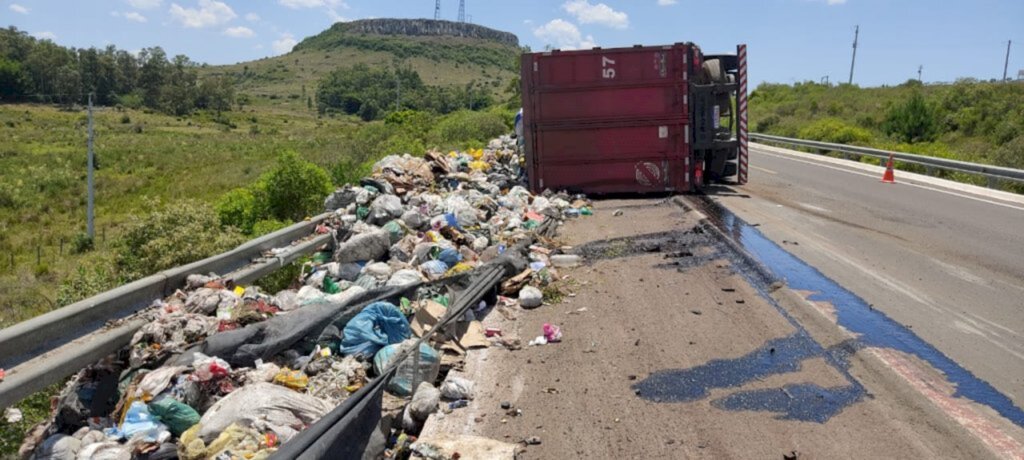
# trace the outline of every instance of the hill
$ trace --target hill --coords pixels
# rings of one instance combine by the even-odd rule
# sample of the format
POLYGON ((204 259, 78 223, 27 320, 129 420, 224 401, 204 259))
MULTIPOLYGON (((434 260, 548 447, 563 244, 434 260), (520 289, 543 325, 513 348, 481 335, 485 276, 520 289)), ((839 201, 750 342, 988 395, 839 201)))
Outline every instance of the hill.
POLYGON ((305 39, 284 55, 225 66, 208 66, 200 70, 200 74, 231 76, 236 80, 238 92, 249 96, 256 105, 269 104, 284 110, 301 110, 306 107, 321 78, 333 70, 364 64, 373 68, 407 66, 416 71, 427 86, 471 85, 488 90, 496 96, 503 94, 510 81, 519 74, 517 60, 522 50, 515 35, 472 24, 420 19, 371 19, 337 23, 325 31, 305 39))

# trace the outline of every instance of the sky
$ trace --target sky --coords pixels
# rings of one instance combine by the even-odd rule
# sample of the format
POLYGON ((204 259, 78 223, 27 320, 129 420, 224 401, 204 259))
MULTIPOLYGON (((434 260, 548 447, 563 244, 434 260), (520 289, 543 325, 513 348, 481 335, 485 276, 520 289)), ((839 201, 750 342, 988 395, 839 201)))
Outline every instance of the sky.
MULTIPOLYGON (((692 41, 709 53, 734 52, 736 44, 747 43, 753 83, 815 81, 845 82, 849 77, 854 27, 861 26, 854 81, 861 86, 895 85, 916 77, 920 65, 924 82, 951 81, 961 77, 986 79, 1001 78, 1008 40, 1012 40, 1009 75, 1014 78, 1024 67, 1024 0, 701 0, 466 0, 469 22, 517 34, 522 44, 539 51, 548 46, 560 49, 665 44, 692 41)), ((212 64, 228 64, 282 54, 304 38, 318 33, 337 21, 384 17, 433 18, 435 2, 426 0, 0 0, 0 26, 12 26, 69 47, 114 46, 132 51, 151 46, 161 46, 170 54, 184 54, 196 61, 212 64)), ((442 0, 442 19, 456 20, 459 0, 442 0)))

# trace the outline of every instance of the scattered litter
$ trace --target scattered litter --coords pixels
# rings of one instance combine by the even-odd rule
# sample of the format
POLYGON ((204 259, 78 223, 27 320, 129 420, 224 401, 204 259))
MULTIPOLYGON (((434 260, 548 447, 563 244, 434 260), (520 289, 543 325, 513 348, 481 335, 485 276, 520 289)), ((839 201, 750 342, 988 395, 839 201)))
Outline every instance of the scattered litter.
POLYGON ((442 397, 448 400, 471 400, 475 398, 474 382, 468 379, 449 374, 445 381, 441 385, 440 389, 442 397))
MULTIPOLYGON (((547 287, 562 278, 557 269, 578 266, 583 260, 545 238, 522 253, 520 243, 545 222, 590 216, 594 211, 586 197, 548 191, 534 196, 523 185, 523 160, 512 137, 504 136, 482 149, 452 153, 428 152, 423 156, 391 155, 373 164, 371 176, 335 191, 323 203, 329 215, 315 231, 335 240, 305 263, 290 288, 268 295, 255 286, 239 286, 214 274, 191 274, 176 291, 136 315, 144 322, 125 349, 77 373, 57 399, 50 419, 26 435, 21 456, 41 458, 265 458, 371 381, 400 353, 438 325, 462 287, 465 273, 496 259, 520 271, 501 284, 501 297, 492 305, 483 302, 436 337, 441 353, 427 342, 401 363, 386 388, 398 404, 391 415, 404 418, 399 425, 416 428, 438 408, 441 394, 457 408, 476 398, 474 382, 451 372, 438 389, 431 386, 439 374, 443 354, 458 370, 466 350, 494 345, 517 351, 523 342, 507 328, 485 328, 475 316, 492 308, 508 321, 516 321, 521 309, 541 307, 547 287), (414 383, 419 387, 410 403, 414 383), (90 400, 100 394, 107 400, 90 400)), ((513 458, 519 446, 480 438, 449 438, 461 458, 513 458)), ((385 433, 407 449, 418 431, 385 433)), ((553 326, 534 341, 539 344, 559 341, 562 332, 553 326)), ((445 439, 420 439, 417 444, 428 450, 446 448, 445 439)), ((8 409, 3 420, 24 419, 15 409, 8 409)), ((271 248, 263 255, 280 256, 290 248, 271 248)))
POLYGON ((14 408, 7 408, 4 413, 4 418, 7 423, 11 424, 20 423, 23 419, 23 415, 20 409, 14 408))
POLYGON ((576 255, 564 254, 558 254, 550 257, 550 261, 553 267, 564 268, 576 267, 580 265, 582 260, 580 256, 576 255))
POLYGON ((416 392, 408 406, 407 410, 413 419, 420 422, 424 421, 432 414, 437 411, 441 396, 441 392, 428 382, 421 382, 417 388, 416 392))
MULTIPOLYGON (((434 382, 440 370, 440 357, 436 351, 424 342, 419 347, 419 365, 417 369, 414 357, 411 355, 401 362, 395 375, 391 380, 387 389, 398 396, 407 396, 411 394, 414 382, 434 382)), ((373 367, 378 374, 388 367, 394 358, 415 346, 416 340, 408 340, 400 344, 390 345, 380 350, 373 359, 373 367)))
POLYGON ((543 301, 543 293, 535 287, 531 286, 526 286, 520 290, 518 299, 520 304, 523 308, 536 308, 541 306, 543 301))
POLYGON ((452 436, 443 435, 439 436, 419 439, 411 445, 411 451, 427 460, 448 460, 452 459, 467 460, 515 460, 520 450, 520 446, 486 438, 468 435, 452 437, 452 436))
POLYGON ((562 332, 560 327, 546 323, 543 326, 544 337, 547 343, 554 343, 562 341, 562 332))

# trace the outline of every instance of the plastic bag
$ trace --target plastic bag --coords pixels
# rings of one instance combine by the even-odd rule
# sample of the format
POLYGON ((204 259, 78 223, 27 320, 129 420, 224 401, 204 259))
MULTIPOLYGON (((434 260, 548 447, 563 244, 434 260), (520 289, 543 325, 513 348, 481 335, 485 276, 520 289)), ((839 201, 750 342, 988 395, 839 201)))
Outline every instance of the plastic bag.
POLYGON ((149 411, 167 426, 173 435, 178 436, 193 426, 199 423, 200 419, 200 415, 190 406, 170 397, 163 397, 155 400, 149 404, 149 411))
MULTIPOLYGON (((389 383, 387 389, 398 396, 409 396, 412 392, 413 380, 420 382, 432 382, 436 379, 440 369, 440 357, 434 349, 424 342, 419 349, 420 357, 418 370, 415 365, 415 355, 410 355, 400 364, 395 375, 389 383)), ((374 369, 380 375, 391 363, 394 357, 415 344, 415 340, 410 340, 399 344, 386 346, 374 356, 374 369)))
POLYGON ((309 377, 300 370, 292 370, 286 367, 286 368, 280 370, 274 377, 273 382, 275 383, 297 391, 301 391, 308 387, 309 383, 309 377))
POLYGON ((343 333, 342 346, 342 353, 346 355, 356 355, 371 356, 387 345, 398 343, 410 337, 411 332, 408 321, 397 307, 387 302, 376 302, 368 306, 345 325, 343 333))
POLYGON ((462 261, 462 256, 456 249, 450 248, 446 248, 441 250, 437 257, 437 260, 444 262, 448 267, 452 267, 462 261))
POLYGON ((159 422, 157 418, 150 412, 148 406, 144 403, 140 401, 135 401, 131 405, 124 417, 123 421, 119 427, 110 429, 106 433, 107 435, 122 438, 130 439, 139 437, 148 442, 161 442, 169 438, 170 434, 167 426, 159 422))
POLYGON ((386 284, 388 286, 402 286, 421 282, 423 279, 418 271, 407 269, 403 269, 394 273, 391 278, 386 284))
POLYGON ((450 267, 442 261, 438 260, 431 260, 426 262, 425 262, 419 266, 420 270, 430 279, 437 279, 443 277, 450 267))
POLYGON ((149 401, 163 392, 170 386, 172 380, 179 374, 185 371, 188 368, 181 366, 167 366, 155 370, 146 374, 141 380, 137 388, 135 396, 145 401, 149 401))
POLYGON ((190 377, 194 380, 205 382, 217 378, 225 377, 230 373, 231 367, 227 362, 221 359, 204 355, 200 353, 196 353, 193 360, 193 365, 194 371, 190 377))
POLYGON ((474 382, 468 379, 449 374, 445 381, 442 384, 440 388, 441 395, 446 399, 451 400, 473 400, 475 395, 474 386, 474 382))
POLYGON ((200 421, 197 437, 206 442, 214 439, 231 425, 237 423, 243 426, 249 426, 261 432, 271 431, 278 435, 282 442, 286 442, 306 426, 312 424, 333 408, 329 402, 270 383, 255 383, 238 389, 230 393, 212 406, 203 416, 200 421))
POLYGON ((432 414, 437 411, 440 402, 441 392, 430 383, 425 381, 419 384, 415 394, 407 408, 412 418, 417 421, 423 422, 432 414))

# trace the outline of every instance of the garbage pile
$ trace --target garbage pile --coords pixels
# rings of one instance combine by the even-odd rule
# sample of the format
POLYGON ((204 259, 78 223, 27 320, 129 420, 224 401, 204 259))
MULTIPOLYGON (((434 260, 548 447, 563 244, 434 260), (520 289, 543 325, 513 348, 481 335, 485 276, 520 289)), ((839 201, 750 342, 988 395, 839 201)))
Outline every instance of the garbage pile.
MULTIPOLYGON (((21 450, 22 456, 40 459, 129 458, 162 459, 265 458, 360 389, 437 325, 453 298, 481 266, 510 257, 524 258, 518 271, 500 286, 505 296, 480 303, 479 309, 541 306, 544 296, 540 289, 557 278, 557 267, 573 264, 573 259, 541 240, 524 254, 509 254, 524 241, 530 241, 545 222, 592 214, 586 198, 550 192, 535 196, 522 187, 522 162, 508 136, 492 141, 487 148, 451 153, 429 152, 423 157, 391 155, 374 164, 371 176, 335 191, 324 202, 331 217, 317 231, 334 233, 334 243, 304 263, 301 275, 290 288, 270 295, 256 286, 239 286, 215 275, 191 275, 182 289, 140 314, 149 321, 133 337, 129 346, 73 376, 54 403, 52 418, 28 432, 21 450)), ((386 389, 405 406, 389 437, 407 444, 425 418, 438 409, 441 399, 467 400, 476 392, 471 381, 452 376, 436 389, 443 355, 424 342, 416 358, 402 361, 386 389)), ((456 352, 478 346, 511 345, 482 328, 470 310, 453 333, 436 336, 438 348, 456 352)))

